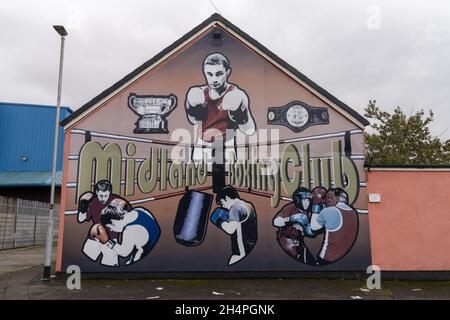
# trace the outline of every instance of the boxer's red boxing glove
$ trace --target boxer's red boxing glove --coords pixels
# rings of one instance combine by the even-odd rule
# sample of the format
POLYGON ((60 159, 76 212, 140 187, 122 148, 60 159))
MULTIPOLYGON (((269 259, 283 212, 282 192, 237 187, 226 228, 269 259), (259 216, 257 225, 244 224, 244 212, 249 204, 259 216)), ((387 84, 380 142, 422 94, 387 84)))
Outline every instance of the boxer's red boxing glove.
POLYGON ((320 213, 320 212, 325 206, 325 201, 327 190, 323 187, 320 186, 315 188, 312 191, 312 207, 311 211, 314 213, 320 213))
POLYGON ((325 197, 327 192, 325 188, 320 186, 313 189, 312 194, 313 205, 317 205, 324 204, 325 202, 325 197))
POLYGON ((100 224, 97 224, 93 225, 90 232, 91 236, 97 239, 102 243, 104 244, 108 242, 109 238, 108 234, 104 226, 100 224))

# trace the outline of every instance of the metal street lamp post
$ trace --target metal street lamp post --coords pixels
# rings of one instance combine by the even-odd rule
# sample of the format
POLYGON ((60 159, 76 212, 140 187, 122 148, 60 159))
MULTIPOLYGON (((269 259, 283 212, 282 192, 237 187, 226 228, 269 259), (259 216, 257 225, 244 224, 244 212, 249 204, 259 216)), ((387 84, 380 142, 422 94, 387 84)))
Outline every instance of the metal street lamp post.
POLYGON ((54 208, 55 188, 56 172, 58 148, 58 138, 60 115, 61 92, 62 88, 63 61, 64 57, 64 44, 65 38, 68 34, 64 27, 64 26, 58 25, 52 26, 61 37, 60 61, 59 66, 58 91, 57 94, 57 105, 55 123, 54 138, 53 153, 52 176, 51 187, 49 216, 47 234, 46 242, 45 259, 43 274, 42 280, 48 281, 50 279, 51 267, 51 259, 53 239, 53 218, 54 208))

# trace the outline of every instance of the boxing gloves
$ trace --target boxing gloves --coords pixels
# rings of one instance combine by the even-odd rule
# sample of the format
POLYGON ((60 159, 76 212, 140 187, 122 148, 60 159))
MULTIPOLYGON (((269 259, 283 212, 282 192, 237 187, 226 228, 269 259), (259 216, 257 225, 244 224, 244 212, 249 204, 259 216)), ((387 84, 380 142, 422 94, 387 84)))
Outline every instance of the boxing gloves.
POLYGON ((325 206, 325 199, 327 191, 324 187, 319 186, 319 187, 314 188, 312 192, 312 213, 320 213, 320 212, 325 206))
MULTIPOLYGON (((221 208, 216 208, 213 212, 210 217, 211 222, 228 234, 231 235, 235 232, 238 227, 240 223, 239 221, 229 221, 229 212, 227 209, 221 208)), ((238 261, 233 262, 234 263, 238 261)))
POLYGON ((245 94, 240 90, 236 89, 228 92, 224 95, 222 103, 222 109, 229 111, 229 115, 230 119, 238 124, 244 124, 248 122, 248 99, 245 94))
POLYGON ((287 219, 282 217, 276 217, 273 221, 273 225, 276 227, 284 227, 286 225, 287 219))
POLYGON ((94 194, 91 192, 87 192, 80 196, 80 197, 78 205, 78 211, 83 214, 87 213, 90 203, 94 197, 94 194))
POLYGON ((316 232, 313 231, 310 224, 309 220, 306 214, 302 213, 298 213, 300 214, 295 214, 290 216, 288 221, 294 224, 299 224, 301 225, 303 234, 309 237, 313 238, 317 236, 316 232))
POLYGON ((234 111, 230 111, 229 113, 230 119, 240 125, 248 122, 248 112, 246 108, 239 107, 239 108, 234 111))
POLYGON ((311 238, 315 238, 318 234, 316 231, 312 230, 311 226, 310 224, 303 226, 303 231, 304 235, 305 235, 311 238))
POLYGON ((216 208, 212 213, 210 217, 211 222, 217 226, 217 227, 221 228, 223 222, 227 222, 229 219, 229 215, 228 210, 227 210, 223 208, 216 208))
POLYGON ((299 224, 303 226, 306 226, 309 222, 308 216, 303 213, 297 213, 299 214, 294 214, 290 216, 285 218, 281 217, 276 217, 273 221, 273 225, 276 227, 282 227, 286 226, 287 223, 295 224, 299 224))
POLYGON ((303 226, 306 226, 309 222, 308 216, 303 213, 298 213, 300 214, 295 214, 290 216, 289 218, 289 222, 293 223, 297 223, 303 226))
POLYGON ((106 230, 103 225, 99 224, 94 224, 96 225, 93 225, 90 231, 91 236, 98 240, 99 241, 104 244, 108 242, 109 238, 108 234, 106 230))
POLYGON ((87 212, 89 207, 90 201, 85 199, 83 199, 79 201, 78 210, 80 213, 84 213, 83 214, 87 212))
POLYGON ((203 91, 201 87, 193 87, 188 90, 185 105, 186 113, 192 118, 196 121, 202 121, 206 120, 207 116, 207 108, 205 102, 205 96, 203 91))
MULTIPOLYGON (((245 124, 249 121, 248 104, 248 98, 245 93, 236 88, 224 94, 221 104, 219 108, 228 112, 230 120, 240 125, 245 124)), ((201 87, 193 87, 189 89, 186 97, 185 108, 190 120, 198 121, 202 121, 206 120, 208 113, 207 106, 206 108, 205 93, 201 87)))

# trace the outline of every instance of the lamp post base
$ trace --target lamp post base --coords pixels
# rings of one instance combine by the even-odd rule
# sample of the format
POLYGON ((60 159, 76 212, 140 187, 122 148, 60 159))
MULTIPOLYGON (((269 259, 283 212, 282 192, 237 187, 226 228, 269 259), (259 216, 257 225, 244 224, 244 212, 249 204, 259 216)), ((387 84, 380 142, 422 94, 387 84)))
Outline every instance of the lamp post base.
POLYGON ((51 271, 51 267, 49 266, 44 266, 43 278, 42 276, 41 280, 45 281, 49 281, 51 276, 50 275, 51 271))

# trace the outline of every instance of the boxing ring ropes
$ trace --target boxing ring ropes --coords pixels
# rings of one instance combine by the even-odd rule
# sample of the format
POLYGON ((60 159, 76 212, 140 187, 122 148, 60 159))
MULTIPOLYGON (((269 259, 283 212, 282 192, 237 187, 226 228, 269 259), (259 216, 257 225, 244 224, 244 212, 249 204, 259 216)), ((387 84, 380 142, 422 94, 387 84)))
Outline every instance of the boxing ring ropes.
MULTIPOLYGON (((206 148, 212 148, 212 144, 190 144, 154 139, 149 139, 108 133, 91 131, 79 129, 72 129, 70 132, 71 135, 82 135, 89 140, 93 137, 118 140, 143 143, 156 145, 175 146, 189 148, 197 147, 206 148)), ((236 149, 241 148, 245 148, 285 144, 290 143, 298 142, 319 140, 342 137, 349 133, 350 135, 363 134, 362 130, 357 130, 344 131, 303 137, 284 139, 277 141, 268 141, 263 143, 250 143, 242 145, 235 145, 236 149)), ((129 201, 132 205, 138 204, 170 198, 182 195, 187 191, 187 187, 183 190, 164 194, 146 198, 129 201)), ((269 198, 273 196, 270 193, 251 189, 252 188, 242 188, 236 187, 236 191, 269 198)), ((188 190, 197 191, 205 191, 213 188, 213 186, 205 186, 203 187, 191 188, 188 190)), ((364 160, 364 155, 350 155, 351 160, 364 160)), ((77 188, 77 182, 67 182, 66 188, 77 188)), ((75 215, 79 212, 76 210, 66 210, 65 215, 75 215)), ((69 155, 67 160, 78 161, 78 155, 69 155)), ((368 214, 368 209, 355 209, 360 214, 368 214)), ((280 200, 291 202, 293 198, 281 196, 280 200)), ((359 187, 366 187, 366 182, 360 180, 359 187)), ((137 162, 141 162, 146 159, 133 158, 137 162)), ((121 180, 121 185, 125 184, 125 181, 121 180)), ((310 159, 320 158, 311 156, 310 159)), ((211 176, 210 171, 207 176, 211 176)), ((126 162, 126 159, 121 160, 126 162)))

